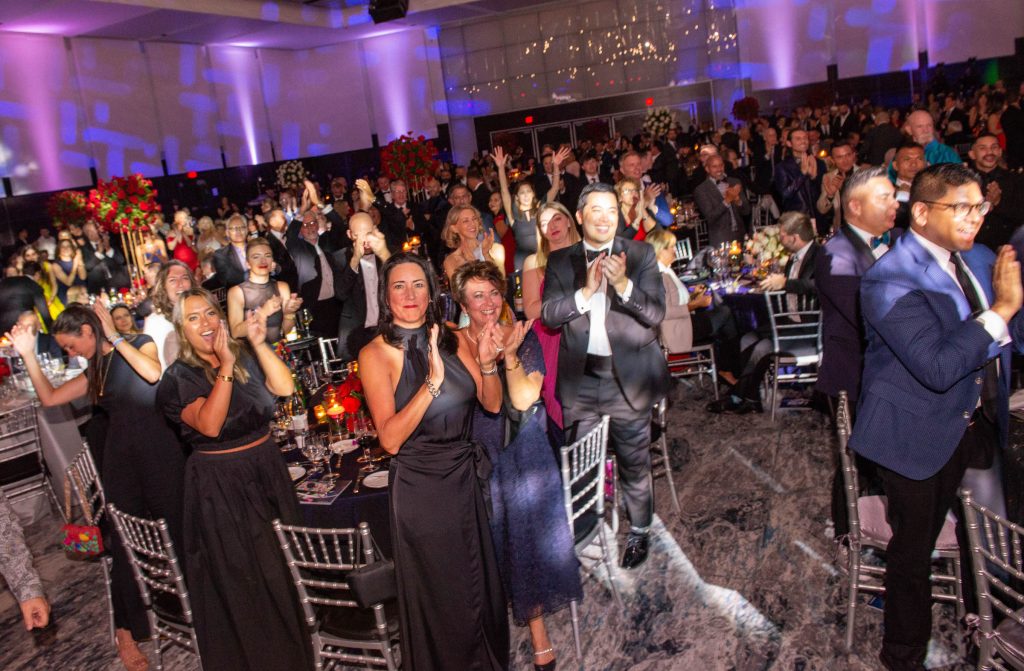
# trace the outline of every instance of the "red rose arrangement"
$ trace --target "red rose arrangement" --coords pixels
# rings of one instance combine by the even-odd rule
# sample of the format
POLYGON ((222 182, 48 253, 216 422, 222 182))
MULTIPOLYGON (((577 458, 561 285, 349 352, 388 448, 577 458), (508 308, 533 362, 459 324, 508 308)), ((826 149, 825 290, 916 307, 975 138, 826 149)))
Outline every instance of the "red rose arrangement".
POLYGON ((66 190, 54 194, 47 202, 47 213, 57 227, 61 228, 72 225, 82 225, 89 219, 89 213, 87 207, 87 199, 85 193, 78 191, 66 190))
POLYGON ((89 190, 87 205, 88 215, 104 229, 112 233, 127 233, 141 230, 148 222, 152 215, 161 211, 161 207, 156 200, 158 193, 151 180, 144 178, 140 173, 124 177, 115 177, 108 181, 100 180, 96 188, 89 190))
POLYGON ((393 179, 403 179, 409 186, 410 190, 418 190, 422 188, 422 182, 430 175, 435 173, 441 165, 437 159, 438 151, 432 141, 426 139, 423 135, 413 138, 411 130, 407 135, 403 135, 392 141, 381 150, 381 172, 393 179))

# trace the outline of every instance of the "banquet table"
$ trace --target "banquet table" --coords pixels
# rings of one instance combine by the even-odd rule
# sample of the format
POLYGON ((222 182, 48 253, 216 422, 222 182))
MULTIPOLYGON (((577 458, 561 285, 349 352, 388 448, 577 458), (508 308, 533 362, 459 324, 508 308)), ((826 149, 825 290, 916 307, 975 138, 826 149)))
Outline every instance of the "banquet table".
POLYGON ((739 334, 751 333, 761 331, 767 332, 770 327, 768 311, 764 293, 758 289, 756 282, 743 280, 735 281, 726 280, 725 282, 691 281, 684 280, 690 285, 705 284, 712 295, 714 303, 727 306, 733 314, 739 334))
MULTIPOLYGON (((303 496, 298 496, 304 525, 327 528, 354 528, 361 522, 367 523, 374 538, 385 557, 391 557, 392 548, 391 544, 387 486, 376 488, 361 484, 359 491, 355 492, 355 485, 358 481, 359 469, 362 465, 357 459, 362 455, 362 449, 338 456, 332 454, 330 460, 332 472, 350 483, 337 499, 326 505, 303 502, 303 496)), ((299 486, 307 477, 316 477, 315 468, 295 446, 295 442, 289 442, 292 448, 283 453, 289 465, 299 465, 308 472, 294 483, 299 486)), ((387 472, 387 461, 377 465, 387 472)), ((380 448, 374 446, 374 454, 380 453, 380 448)))

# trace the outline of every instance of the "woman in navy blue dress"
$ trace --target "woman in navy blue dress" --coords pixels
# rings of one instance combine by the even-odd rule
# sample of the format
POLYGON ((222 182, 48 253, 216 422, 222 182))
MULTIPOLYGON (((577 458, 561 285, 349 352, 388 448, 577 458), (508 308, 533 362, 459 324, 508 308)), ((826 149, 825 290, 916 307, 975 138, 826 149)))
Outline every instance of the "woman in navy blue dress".
POLYGON ((462 266, 453 276, 452 291, 469 317, 469 326, 458 332, 464 346, 475 352, 482 332, 495 327, 502 331, 503 361, 498 364, 506 389, 504 406, 496 414, 477 407, 472 435, 486 445, 493 467, 490 482, 493 513, 490 522, 500 569, 517 625, 530 627, 536 669, 547 671, 555 669, 555 656, 542 617, 583 598, 577 561, 563 503, 559 470, 547 432, 547 418, 540 394, 545 372, 542 347, 529 321, 503 327, 497 323, 505 290, 504 279, 492 263, 479 262, 462 266))

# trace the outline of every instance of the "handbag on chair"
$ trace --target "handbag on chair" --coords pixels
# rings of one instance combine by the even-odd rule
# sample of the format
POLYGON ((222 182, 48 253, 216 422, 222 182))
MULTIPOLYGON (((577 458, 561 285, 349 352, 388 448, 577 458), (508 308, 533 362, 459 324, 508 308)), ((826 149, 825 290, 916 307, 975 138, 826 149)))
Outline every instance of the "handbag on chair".
MULTIPOLYGON (((104 550, 101 532, 99 528, 94 522, 90 508, 82 498, 82 487, 80 483, 75 482, 86 525, 67 523, 61 527, 61 545, 69 559, 87 559, 102 554, 104 550)), ((78 477, 72 473, 64 480, 65 519, 72 519, 71 500, 71 482, 69 477, 78 477)))

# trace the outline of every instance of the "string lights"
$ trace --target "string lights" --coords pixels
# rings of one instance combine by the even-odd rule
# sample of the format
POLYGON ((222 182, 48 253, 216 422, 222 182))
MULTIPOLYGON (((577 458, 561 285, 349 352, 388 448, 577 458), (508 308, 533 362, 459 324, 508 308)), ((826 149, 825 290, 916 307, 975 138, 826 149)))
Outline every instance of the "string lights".
MULTIPOLYGON (((591 78, 596 88, 602 83, 598 78, 603 68, 619 66, 627 68, 645 64, 657 64, 666 65, 678 62, 679 38, 701 33, 702 28, 700 19, 669 30, 674 15, 660 4, 654 7, 649 19, 633 13, 629 14, 629 20, 612 29, 594 30, 583 45, 585 29, 558 36, 544 36, 539 40, 520 45, 524 58, 548 54, 557 44, 571 54, 588 54, 588 64, 567 66, 542 73, 566 77, 566 84, 584 76, 591 78)), ((734 49, 737 45, 735 32, 727 32, 721 24, 723 11, 718 9, 718 17, 705 20, 704 42, 708 54, 734 49)), ((537 72, 506 77, 490 82, 447 87, 448 92, 458 91, 470 95, 499 90, 508 84, 524 80, 536 80, 537 72)), ((693 8, 688 8, 677 14, 676 19, 693 17, 693 8)), ((642 81, 642 76, 630 76, 627 70, 625 81, 642 81)), ((713 3, 709 3, 708 12, 715 11, 713 3)), ((608 85, 614 85, 616 80, 610 79, 608 85)), ((525 97, 526 93, 519 91, 519 97, 525 97)), ((538 84, 534 81, 531 88, 538 88, 538 84)))

